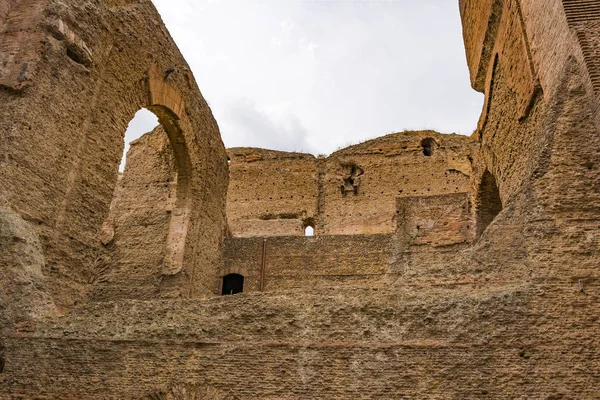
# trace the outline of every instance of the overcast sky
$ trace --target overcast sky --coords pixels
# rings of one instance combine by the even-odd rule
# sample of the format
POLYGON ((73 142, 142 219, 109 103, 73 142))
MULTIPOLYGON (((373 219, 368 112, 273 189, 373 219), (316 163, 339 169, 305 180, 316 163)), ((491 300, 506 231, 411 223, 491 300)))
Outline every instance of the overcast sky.
MULTIPOLYGON (((193 70, 195 77, 219 124, 226 147, 249 146, 324 154, 363 140, 406 129, 433 129, 446 133, 472 134, 482 108, 483 96, 471 89, 466 65, 457 0, 320 0, 153 0, 181 51, 193 70)), ((139 113, 127 133, 127 143, 153 128, 157 122, 149 113, 139 113)))

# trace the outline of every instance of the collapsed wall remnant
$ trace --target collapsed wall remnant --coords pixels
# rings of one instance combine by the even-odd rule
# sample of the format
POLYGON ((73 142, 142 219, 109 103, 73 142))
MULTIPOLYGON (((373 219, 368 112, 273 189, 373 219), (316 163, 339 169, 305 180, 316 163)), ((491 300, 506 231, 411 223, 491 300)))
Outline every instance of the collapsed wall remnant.
POLYGON ((459 0, 466 54, 472 86, 486 96, 477 131, 469 138, 426 131, 393 134, 341 150, 328 157, 245 148, 224 150, 215 122, 191 74, 150 1, 0 0, 0 398, 144 399, 195 396, 248 399, 395 398, 538 398, 543 399, 596 398, 600 364, 598 344, 600 221, 599 1, 595 0, 459 0), (132 144, 124 174, 117 178, 126 122, 143 106, 158 115, 161 126, 132 144), (303 237, 306 226, 314 227, 316 236, 303 237))
POLYGON ((318 235, 337 234, 362 234, 393 233, 396 228, 396 198, 464 193, 470 192, 471 152, 476 143, 464 136, 440 134, 432 131, 395 133, 338 151, 328 157, 316 158, 311 155, 249 148, 229 149, 231 183, 229 188, 227 207, 229 224, 233 235, 243 237, 258 236, 303 235, 305 219, 310 218, 318 235), (432 152, 425 156, 423 144, 432 152))

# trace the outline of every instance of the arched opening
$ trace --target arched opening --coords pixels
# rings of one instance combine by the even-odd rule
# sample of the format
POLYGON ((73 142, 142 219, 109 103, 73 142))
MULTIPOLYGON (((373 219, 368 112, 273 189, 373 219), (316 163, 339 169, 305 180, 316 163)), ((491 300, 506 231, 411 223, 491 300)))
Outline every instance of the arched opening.
POLYGON ((138 111, 129 124, 125 136, 125 153, 119 167, 119 178, 115 189, 108 216, 102 227, 101 238, 111 255, 112 280, 108 284, 113 290, 135 296, 144 296, 140 293, 153 292, 165 280, 160 277, 174 275, 182 270, 191 209, 190 182, 192 167, 182 128, 183 123, 171 109, 161 105, 152 105, 138 111), (140 283, 130 285, 126 288, 121 284, 123 280, 140 283))
POLYGON ((315 226, 314 222, 312 218, 308 218, 310 219, 305 220, 303 224, 304 234, 304 236, 308 237, 316 235, 315 234, 315 226))
POLYGON ((135 115, 133 119, 129 122, 127 130, 125 134, 125 145, 120 165, 119 166, 119 172, 122 173, 125 169, 127 153, 130 148, 130 144, 145 134, 151 132, 158 127, 159 123, 158 117, 150 111, 142 107, 135 115))
POLYGON ((437 144, 433 138, 426 138, 421 141, 421 146, 423 151, 423 155, 428 157, 433 155, 435 148, 437 144))
POLYGON ((502 203, 499 191, 495 177, 488 171, 483 174, 481 182, 478 188, 477 196, 476 219, 478 238, 482 234, 502 210, 502 203))
POLYGON ((237 294, 243 292, 244 276, 237 274, 230 274, 223 277, 222 295, 232 295, 237 294))

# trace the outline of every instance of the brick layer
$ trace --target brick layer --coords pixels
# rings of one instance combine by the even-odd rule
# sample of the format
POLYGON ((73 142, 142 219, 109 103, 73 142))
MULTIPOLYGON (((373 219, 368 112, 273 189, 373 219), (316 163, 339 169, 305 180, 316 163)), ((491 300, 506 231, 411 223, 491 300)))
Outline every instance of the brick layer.
POLYGON ((141 398, 153 390, 186 381, 211 386, 242 399, 393 399, 414 398, 443 399, 569 398, 594 399, 600 379, 600 358, 597 348, 600 286, 589 283, 582 294, 570 281, 554 281, 451 286, 397 286, 390 290, 355 289, 293 292, 275 295, 241 295, 202 301, 142 301, 89 304, 62 319, 47 323, 35 332, 6 338, 6 372, 0 375, 0 399, 25 398, 118 399, 141 398))
POLYGON ((600 0, 563 0, 564 7, 567 18, 570 23, 584 22, 594 20, 600 20, 600 0))
POLYGON ((584 57, 595 91, 600 94, 600 0, 563 0, 564 8, 570 27, 574 29, 579 40, 584 57))

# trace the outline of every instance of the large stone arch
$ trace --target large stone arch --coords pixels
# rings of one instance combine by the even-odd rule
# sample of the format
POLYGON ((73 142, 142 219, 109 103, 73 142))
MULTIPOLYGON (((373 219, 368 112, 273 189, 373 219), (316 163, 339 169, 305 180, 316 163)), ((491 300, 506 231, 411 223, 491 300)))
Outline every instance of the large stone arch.
POLYGON ((199 90, 187 64, 160 20, 160 16, 150 1, 93 3, 76 1, 20 0, 16 2, 14 19, 9 11, 2 22, 16 31, 35 32, 35 37, 28 35, 5 37, 0 40, 0 56, 13 48, 23 49, 0 72, 0 129, 3 139, 0 145, 0 196, 25 219, 35 224, 40 232, 47 262, 44 271, 59 307, 68 308, 88 293, 93 284, 101 285, 107 267, 102 258, 99 231, 107 217, 117 179, 127 125, 139 109, 146 107, 158 116, 169 137, 178 159, 179 190, 173 208, 172 224, 162 282, 152 295, 193 297, 217 292, 219 288, 220 243, 226 230, 224 207, 228 180, 226 155, 217 124, 199 90), (21 19, 20 5, 32 7, 31 18, 21 19))
POLYGON ((192 247, 193 239, 188 241, 189 224, 197 217, 193 212, 193 193, 201 192, 202 178, 193 165, 192 159, 198 162, 200 154, 190 154, 187 143, 194 140, 193 129, 185 110, 185 102, 178 90, 166 82, 156 66, 152 64, 146 77, 131 89, 130 97, 142 99, 136 107, 145 108, 157 116, 160 125, 152 132, 135 141, 128 154, 128 159, 133 157, 133 167, 129 161, 121 175, 111 204, 109 218, 104 222, 100 235, 104 247, 102 253, 104 257, 102 271, 97 280, 101 281, 94 293, 94 298, 146 297, 151 293, 160 292, 160 276, 173 277, 182 271, 186 254, 192 247), (150 158, 145 162, 140 163, 142 154, 150 158))
POLYGON ((170 275, 174 275, 182 270, 191 213, 192 201, 193 169, 184 132, 191 132, 192 128, 185 114, 185 103, 179 92, 164 81, 163 77, 159 75, 157 68, 153 65, 150 69, 147 84, 148 103, 145 107, 156 115, 167 136, 172 147, 177 169, 177 186, 176 197, 170 206, 171 218, 166 246, 167 248, 163 273, 170 275))

